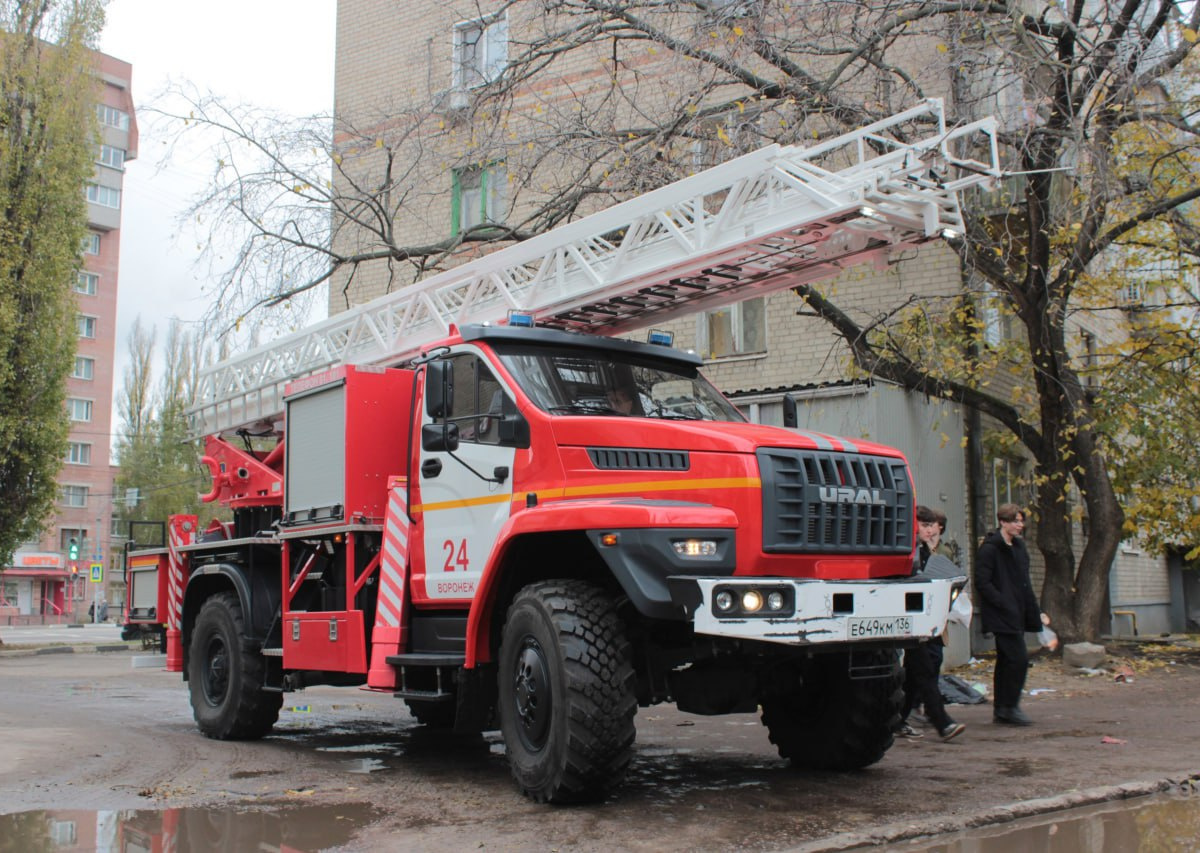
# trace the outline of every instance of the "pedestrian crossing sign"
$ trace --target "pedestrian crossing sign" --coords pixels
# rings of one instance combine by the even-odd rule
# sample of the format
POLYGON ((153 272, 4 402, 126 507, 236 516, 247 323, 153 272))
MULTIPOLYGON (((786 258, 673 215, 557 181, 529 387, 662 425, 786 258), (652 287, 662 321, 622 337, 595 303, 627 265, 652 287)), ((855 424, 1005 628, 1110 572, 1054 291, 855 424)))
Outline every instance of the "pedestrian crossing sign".
POLYGON ((90 581, 94 583, 99 583, 103 581, 103 564, 100 562, 92 562, 90 565, 90 581))

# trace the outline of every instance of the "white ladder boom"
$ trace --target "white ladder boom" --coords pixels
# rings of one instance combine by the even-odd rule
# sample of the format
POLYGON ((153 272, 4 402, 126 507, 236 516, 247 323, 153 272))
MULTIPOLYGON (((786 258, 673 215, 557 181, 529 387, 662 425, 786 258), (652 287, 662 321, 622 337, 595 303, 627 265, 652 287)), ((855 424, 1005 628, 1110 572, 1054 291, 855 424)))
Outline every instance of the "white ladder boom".
POLYGON ((359 305, 303 330, 214 365, 203 372, 189 416, 193 436, 218 433, 280 415, 284 388, 289 381, 341 364, 397 365, 448 335, 450 324, 503 321, 511 308, 532 313, 538 325, 610 335, 628 332, 681 314, 710 309, 838 274, 850 266, 963 230, 958 191, 1000 177, 994 120, 989 118, 947 131, 941 99, 930 99, 915 108, 812 147, 772 145, 359 305), (982 153, 986 160, 956 158, 953 147, 982 153), (884 134, 908 132, 904 143, 884 134))

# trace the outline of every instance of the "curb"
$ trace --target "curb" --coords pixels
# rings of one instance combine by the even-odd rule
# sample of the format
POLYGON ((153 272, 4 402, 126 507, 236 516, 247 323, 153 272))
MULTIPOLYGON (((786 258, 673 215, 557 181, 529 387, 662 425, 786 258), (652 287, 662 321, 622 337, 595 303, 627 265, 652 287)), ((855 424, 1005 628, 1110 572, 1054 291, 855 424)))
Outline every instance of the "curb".
POLYGON ((100 644, 98 645, 75 646, 67 645, 39 646, 22 646, 8 645, 0 646, 0 659, 55 654, 88 653, 108 653, 128 651, 134 651, 134 646, 125 644, 100 644))
POLYGON ((890 824, 859 832, 841 834, 787 848, 788 853, 836 853, 887 844, 894 844, 956 833, 1071 809, 1151 795, 1171 791, 1190 795, 1200 793, 1200 771, 1189 771, 1160 779, 1125 783, 1070 792, 1051 797, 1017 802, 954 818, 940 818, 923 821, 890 824))

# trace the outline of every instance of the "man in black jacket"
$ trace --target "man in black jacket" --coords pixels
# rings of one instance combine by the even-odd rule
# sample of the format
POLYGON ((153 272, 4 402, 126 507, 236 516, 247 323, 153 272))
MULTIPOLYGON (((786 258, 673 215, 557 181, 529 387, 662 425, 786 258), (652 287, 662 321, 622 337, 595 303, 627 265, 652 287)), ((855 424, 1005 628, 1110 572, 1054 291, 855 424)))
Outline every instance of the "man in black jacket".
POLYGON ((997 655, 994 676, 994 722, 1013 725, 1029 725, 1033 721, 1020 709, 1019 704, 1028 669, 1028 655, 1024 633, 1039 631, 1050 619, 1041 612, 1030 577, 1028 552, 1021 537, 1024 527, 1024 512, 1015 504, 1002 504, 997 510, 999 529, 988 534, 979 550, 976 565, 975 584, 979 598, 983 632, 994 634, 997 655))

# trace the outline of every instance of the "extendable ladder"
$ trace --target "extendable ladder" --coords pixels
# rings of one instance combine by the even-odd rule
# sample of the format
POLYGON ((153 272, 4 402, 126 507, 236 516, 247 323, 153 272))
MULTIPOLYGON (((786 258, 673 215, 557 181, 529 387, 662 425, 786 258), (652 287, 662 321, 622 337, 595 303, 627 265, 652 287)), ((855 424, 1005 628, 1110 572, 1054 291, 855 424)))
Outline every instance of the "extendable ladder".
POLYGON ((958 192, 1000 177, 994 118, 947 129, 941 99, 929 99, 923 104, 850 133, 808 147, 771 145, 362 304, 302 330, 203 370, 190 420, 193 436, 219 433, 276 416, 283 411, 282 394, 288 382, 340 364, 399 365, 446 336, 452 323, 502 322, 511 310, 530 312, 538 325, 608 335, 622 334, 686 313, 707 310, 828 277, 866 260, 881 262, 897 250, 963 232, 958 192))

